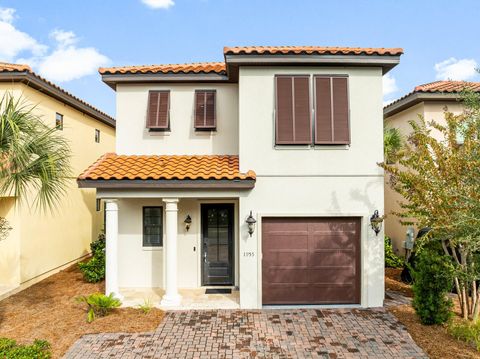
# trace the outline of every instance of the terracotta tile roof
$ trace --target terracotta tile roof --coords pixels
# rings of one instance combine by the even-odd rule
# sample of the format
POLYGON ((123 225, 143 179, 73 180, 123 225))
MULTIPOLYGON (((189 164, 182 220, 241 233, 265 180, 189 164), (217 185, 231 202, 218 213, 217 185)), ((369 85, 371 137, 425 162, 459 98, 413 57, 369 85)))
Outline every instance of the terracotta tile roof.
POLYGON ((338 54, 345 55, 399 55, 403 54, 403 48, 371 48, 349 47, 331 47, 309 46, 250 46, 248 47, 224 47, 224 55, 233 54, 329 54, 334 55, 338 54))
POLYGON ((167 156, 143 155, 118 155, 114 153, 107 153, 99 159, 77 178, 81 180, 191 180, 219 180, 223 179, 232 180, 248 180, 255 179, 256 175, 252 170, 245 173, 239 173, 239 157, 235 155, 171 155, 167 156))
POLYGON ((223 62, 203 62, 201 63, 173 64, 153 65, 126 66, 122 67, 99 68, 99 73, 103 75, 106 74, 123 74, 127 73, 131 74, 140 73, 209 73, 213 72, 221 74, 226 72, 225 63, 223 62))
MULTIPOLYGON (((31 67, 25 64, 14 64, 10 63, 0 62, 0 74, 5 73, 24 73, 38 80, 48 95, 52 95, 47 87, 53 87, 53 89, 58 91, 71 101, 79 103, 85 106, 90 110, 88 114, 91 116, 100 120, 103 122, 107 123, 113 127, 115 127, 115 119, 106 113, 93 106, 81 99, 68 92, 62 88, 46 79, 40 76, 33 71, 32 71, 31 67)), ((30 86, 34 85, 29 81, 25 82, 30 86)), ((13 79, 8 78, 8 82, 13 79)))
POLYGON ((447 93, 453 93, 462 92, 466 87, 474 91, 480 91, 480 82, 451 81, 437 81, 417 86, 415 88, 413 92, 428 92, 432 93, 436 92, 447 93))

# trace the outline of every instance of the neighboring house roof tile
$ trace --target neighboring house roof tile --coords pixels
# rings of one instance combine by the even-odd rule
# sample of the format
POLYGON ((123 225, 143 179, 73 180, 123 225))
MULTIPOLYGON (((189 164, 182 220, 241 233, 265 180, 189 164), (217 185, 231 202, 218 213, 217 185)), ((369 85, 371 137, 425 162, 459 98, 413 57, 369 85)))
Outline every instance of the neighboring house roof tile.
POLYGON ((81 99, 68 92, 62 88, 40 76, 33 71, 30 66, 23 64, 15 64, 0 62, 0 81, 15 81, 15 79, 23 81, 26 84, 35 88, 41 88, 43 92, 60 100, 60 101, 67 102, 74 107, 83 112, 87 112, 87 114, 115 128, 115 119, 106 113, 100 110, 81 99), (24 75, 23 78, 18 78, 7 76, 10 75, 24 75), (2 74, 7 75, 2 77, 2 74))
POLYGON ((77 178, 80 180, 213 180, 255 180, 256 175, 252 170, 245 173, 240 173, 239 168, 239 157, 235 155, 166 155, 162 156, 150 155, 118 155, 114 153, 107 153, 99 159, 77 178))
POLYGON ((224 47, 224 55, 235 54, 329 54, 334 55, 338 54, 345 55, 359 55, 363 54, 370 55, 399 55, 403 54, 403 48, 372 48, 350 47, 331 47, 309 46, 247 46, 243 47, 224 47))
POLYGON ((149 73, 208 73, 212 72, 221 74, 226 72, 225 63, 223 62, 204 62, 200 63, 173 64, 153 65, 126 66, 120 67, 99 68, 99 74, 124 74, 128 73, 131 74, 140 73, 144 74, 149 73))
POLYGON ((452 81, 436 81, 434 82, 428 83, 416 86, 412 91, 385 106, 384 107, 384 117, 388 117, 426 100, 437 101, 451 101, 457 98, 457 95, 461 93, 463 90, 468 89, 472 90, 476 92, 480 92, 480 82, 452 81))

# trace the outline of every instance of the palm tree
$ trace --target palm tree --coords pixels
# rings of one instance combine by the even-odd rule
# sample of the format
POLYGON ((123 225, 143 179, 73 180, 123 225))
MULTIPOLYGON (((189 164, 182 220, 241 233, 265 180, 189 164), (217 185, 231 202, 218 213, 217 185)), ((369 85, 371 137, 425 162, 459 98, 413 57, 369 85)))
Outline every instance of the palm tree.
POLYGON ((39 116, 34 114, 34 107, 30 106, 21 98, 15 99, 13 95, 7 92, 0 100, 0 196, 15 196, 16 200, 25 201, 27 193, 34 193, 33 204, 43 210, 48 209, 53 210, 54 206, 60 199, 66 190, 70 173, 70 146, 57 130, 44 124, 39 116))
POLYGON ((385 126, 383 135, 384 143, 384 153, 385 163, 390 164, 395 163, 403 146, 403 140, 402 136, 400 132, 397 128, 390 128, 385 126))

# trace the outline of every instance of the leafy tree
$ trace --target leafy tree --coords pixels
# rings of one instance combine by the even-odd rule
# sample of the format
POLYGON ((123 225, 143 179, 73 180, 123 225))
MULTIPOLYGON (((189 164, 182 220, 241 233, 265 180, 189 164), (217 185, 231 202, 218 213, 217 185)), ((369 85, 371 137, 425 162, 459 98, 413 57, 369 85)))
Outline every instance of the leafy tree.
POLYGON ((400 205, 401 210, 394 214, 400 217, 402 223, 406 225, 416 225, 420 228, 431 227, 431 231, 421 239, 419 245, 427 241, 439 241, 445 254, 451 257, 457 269, 454 280, 464 318, 478 319, 480 310, 480 295, 476 281, 480 279, 477 253, 480 253, 480 100, 471 91, 465 91, 465 111, 458 116, 445 111, 445 125, 434 121, 427 121, 421 117, 416 121, 410 121, 412 131, 404 145, 401 156, 397 164, 385 163, 379 164, 389 177, 390 186, 405 199, 400 205), (461 144, 457 138, 462 138, 461 144))
POLYGON ((0 196, 14 195, 19 201, 25 201, 28 194, 33 193, 34 197, 33 204, 42 209, 52 209, 65 192, 68 182, 68 176, 70 172, 70 148, 68 143, 57 130, 44 124, 39 116, 34 113, 34 107, 28 106, 22 98, 15 99, 13 95, 7 92, 0 100, 0 196))
POLYGON ((384 154, 385 162, 389 164, 395 163, 398 157, 403 145, 403 140, 402 136, 400 132, 397 128, 387 127, 385 125, 383 134, 384 140, 384 154))

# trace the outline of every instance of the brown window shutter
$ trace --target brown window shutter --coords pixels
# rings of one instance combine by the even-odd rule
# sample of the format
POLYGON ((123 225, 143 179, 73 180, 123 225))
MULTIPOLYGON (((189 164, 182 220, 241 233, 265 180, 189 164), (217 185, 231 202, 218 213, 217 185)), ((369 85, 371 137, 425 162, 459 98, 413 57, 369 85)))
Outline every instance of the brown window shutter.
POLYGON ((348 94, 348 77, 315 76, 315 144, 350 144, 348 94))
POLYGON ((309 76, 276 76, 276 144, 311 144, 311 139, 310 99, 309 96, 309 76))
POLYGON ((169 130, 169 91, 150 91, 148 100, 147 123, 147 128, 157 130, 169 130))
POLYGON ((212 130, 216 128, 216 91, 212 90, 198 90, 195 94, 195 116, 194 125, 196 129, 203 129, 212 130))

